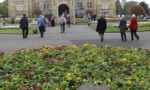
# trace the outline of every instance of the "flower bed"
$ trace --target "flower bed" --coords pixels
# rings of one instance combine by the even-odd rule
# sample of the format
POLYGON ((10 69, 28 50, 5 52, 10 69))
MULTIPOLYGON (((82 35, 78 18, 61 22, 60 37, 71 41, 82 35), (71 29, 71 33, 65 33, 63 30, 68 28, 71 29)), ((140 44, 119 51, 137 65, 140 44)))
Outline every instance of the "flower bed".
POLYGON ((88 82, 89 83, 96 84, 110 88, 111 90, 115 90, 119 89, 124 90, 148 90, 150 86, 150 51, 137 48, 130 49, 122 47, 115 47, 107 46, 99 47, 92 45, 85 44, 81 48, 74 45, 66 47, 65 46, 54 48, 49 47, 51 46, 45 46, 39 49, 32 49, 28 50, 26 49, 22 49, 16 52, 10 53, 0 53, 0 89, 3 90, 19 90, 17 89, 24 90, 34 90, 32 89, 41 90, 75 90, 81 85, 88 82))
MULTIPOLYGON (((76 24, 86 24, 91 23, 91 21, 86 19, 84 19, 76 18, 75 21, 76 24)), ((71 19, 71 23, 73 23, 73 19, 71 19)))
POLYGON ((6 25, 1 27, 3 29, 13 29, 20 28, 19 25, 6 25))

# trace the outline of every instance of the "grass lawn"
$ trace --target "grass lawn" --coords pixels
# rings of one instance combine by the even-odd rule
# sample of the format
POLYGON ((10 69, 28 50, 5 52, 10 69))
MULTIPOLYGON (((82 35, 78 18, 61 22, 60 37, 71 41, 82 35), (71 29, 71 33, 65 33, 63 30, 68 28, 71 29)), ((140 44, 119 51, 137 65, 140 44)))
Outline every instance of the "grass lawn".
MULTIPOLYGON (((106 32, 113 33, 119 32, 119 31, 118 27, 114 26, 116 27, 107 27, 107 28, 106 32)), ((138 27, 138 31, 142 32, 146 31, 150 31, 150 27, 148 26, 140 26, 142 27, 138 27)), ((96 28, 96 24, 92 24, 91 27, 91 28, 95 30, 96 28)), ((126 30, 129 31, 131 30, 126 30)), ((129 28, 128 27, 128 29, 129 29, 129 28)))
MULTIPOLYGON (((20 28, 16 28, 12 29, 0 29, 0 34, 22 34, 22 29, 20 28)), ((39 28, 35 25, 33 25, 29 27, 29 34, 33 34, 33 30, 36 29, 37 29, 39 28)))

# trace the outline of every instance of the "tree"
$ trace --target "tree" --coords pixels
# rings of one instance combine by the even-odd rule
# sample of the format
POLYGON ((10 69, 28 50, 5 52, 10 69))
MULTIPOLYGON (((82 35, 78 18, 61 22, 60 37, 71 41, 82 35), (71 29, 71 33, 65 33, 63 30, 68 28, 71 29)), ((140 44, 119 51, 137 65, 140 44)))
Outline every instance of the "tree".
POLYGON ((138 4, 138 2, 132 1, 128 2, 124 5, 123 11, 123 14, 128 15, 130 14, 130 11, 131 7, 138 4))
POLYGON ((130 13, 131 15, 134 14, 137 16, 138 15, 145 15, 145 11, 144 8, 140 5, 135 5, 130 9, 130 13))
POLYGON ((42 14, 42 12, 39 8, 35 8, 35 10, 34 8, 32 12, 33 14, 34 15, 38 16, 42 14))
POLYGON ((149 5, 143 1, 144 2, 139 3, 144 9, 147 15, 148 13, 149 15, 149 5))
POLYGON ((122 6, 120 2, 120 0, 117 0, 116 3, 116 13, 117 15, 122 14, 122 6))
POLYGON ((93 11, 89 9, 87 10, 85 10, 86 15, 91 14, 89 15, 93 15, 93 11))
POLYGON ((8 0, 6 0, 2 3, 0 3, 0 14, 2 14, 4 16, 8 16, 8 0))

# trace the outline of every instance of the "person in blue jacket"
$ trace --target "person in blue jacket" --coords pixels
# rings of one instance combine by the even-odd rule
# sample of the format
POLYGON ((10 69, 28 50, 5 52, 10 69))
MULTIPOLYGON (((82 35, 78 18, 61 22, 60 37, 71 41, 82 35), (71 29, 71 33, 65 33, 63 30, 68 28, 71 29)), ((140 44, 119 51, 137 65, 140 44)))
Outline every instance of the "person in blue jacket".
POLYGON ((44 16, 40 15, 39 19, 38 17, 38 22, 37 23, 38 25, 41 38, 45 37, 44 36, 43 37, 46 25, 43 18, 42 17, 44 16))

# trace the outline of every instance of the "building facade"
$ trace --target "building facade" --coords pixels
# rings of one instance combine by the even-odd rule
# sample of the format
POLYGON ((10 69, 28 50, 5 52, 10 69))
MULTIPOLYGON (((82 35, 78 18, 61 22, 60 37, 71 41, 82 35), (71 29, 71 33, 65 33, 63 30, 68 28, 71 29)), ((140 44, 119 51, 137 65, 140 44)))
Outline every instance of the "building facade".
POLYGON ((33 12, 33 9, 39 8, 42 12, 43 15, 49 14, 53 14, 55 17, 59 17, 61 14, 65 13, 70 14, 71 17, 75 17, 74 16, 78 17, 82 17, 90 11, 93 13, 91 14, 96 14, 98 17, 101 14, 105 14, 106 16, 115 17, 116 15, 116 10, 115 6, 116 0, 8 0, 8 7, 9 13, 8 11, 9 17, 15 17, 20 15, 25 14, 29 17, 33 17, 34 16, 32 12, 33 12))

